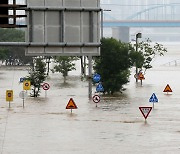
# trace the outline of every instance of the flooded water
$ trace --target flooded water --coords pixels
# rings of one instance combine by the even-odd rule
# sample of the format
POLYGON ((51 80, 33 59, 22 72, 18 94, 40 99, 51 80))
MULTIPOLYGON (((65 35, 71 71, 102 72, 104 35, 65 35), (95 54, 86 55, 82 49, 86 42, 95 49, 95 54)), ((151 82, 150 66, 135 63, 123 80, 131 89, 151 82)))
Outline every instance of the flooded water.
MULTIPOLYGON (((146 71, 145 78, 142 87, 140 83, 136 84, 134 77, 135 71, 133 67, 129 83, 125 86, 126 90, 118 96, 114 97, 101 96, 101 100, 96 107, 95 103, 88 99, 88 81, 80 81, 80 71, 71 72, 68 78, 67 84, 63 84, 63 77, 59 74, 51 74, 47 81, 51 86, 47 93, 47 97, 42 89, 40 98, 32 98, 28 96, 25 100, 25 108, 22 107, 22 99, 18 96, 22 89, 22 84, 19 84, 19 78, 27 75, 27 70, 0 69, 0 76, 0 153, 3 154, 103 154, 138 154, 142 153, 149 154, 157 154, 161 153, 166 154, 176 154, 180 153, 180 77, 180 66, 168 62, 180 59, 180 51, 178 51, 177 44, 171 44, 167 46, 170 51, 163 57, 157 57, 153 64, 153 69, 146 71), (151 112, 146 121, 139 110, 139 106, 153 106, 148 102, 153 92, 155 93, 159 101, 151 112), (14 100, 11 104, 10 110, 9 105, 5 100, 5 91, 9 89, 14 89, 14 100), (71 111, 65 109, 70 98, 72 98, 78 107, 78 109, 71 111), (168 83, 173 91, 170 95, 162 92, 168 83)), ((95 91, 95 87, 93 87, 93 94, 95 91)))

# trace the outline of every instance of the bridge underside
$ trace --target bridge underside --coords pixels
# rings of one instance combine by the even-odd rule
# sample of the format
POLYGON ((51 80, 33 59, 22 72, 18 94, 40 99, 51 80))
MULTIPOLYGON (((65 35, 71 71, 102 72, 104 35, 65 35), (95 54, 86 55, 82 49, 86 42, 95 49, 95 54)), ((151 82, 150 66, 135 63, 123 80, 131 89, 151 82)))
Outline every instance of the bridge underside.
POLYGON ((121 20, 123 21, 104 21, 103 23, 103 27, 180 27, 180 20, 176 21, 169 20, 163 21, 165 20, 161 21, 136 21, 130 20, 132 21, 125 21, 121 20))

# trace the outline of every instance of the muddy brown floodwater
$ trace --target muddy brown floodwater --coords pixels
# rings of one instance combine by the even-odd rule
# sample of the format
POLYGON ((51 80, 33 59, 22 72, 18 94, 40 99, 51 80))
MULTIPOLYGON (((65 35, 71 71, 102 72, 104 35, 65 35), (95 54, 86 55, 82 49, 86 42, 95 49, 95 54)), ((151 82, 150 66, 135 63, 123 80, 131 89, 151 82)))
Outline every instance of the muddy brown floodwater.
MULTIPOLYGON (((180 53, 174 45, 168 46, 171 50, 163 57, 158 57, 153 63, 154 67, 146 72, 143 85, 135 83, 134 74, 135 71, 133 67, 129 83, 125 86, 126 90, 118 96, 114 97, 106 97, 101 96, 101 101, 97 105, 88 99, 88 82, 80 80, 79 71, 71 72, 68 78, 67 84, 63 84, 63 77, 59 74, 51 74, 47 82, 51 85, 45 98, 45 93, 42 89, 40 98, 32 98, 28 96, 25 100, 25 108, 22 107, 22 99, 18 96, 22 89, 22 84, 19 84, 19 78, 27 75, 27 70, 0 69, 0 76, 0 153, 3 154, 111 154, 157 154, 161 153, 166 154, 180 154, 180 75, 180 66, 176 66, 172 64, 168 65, 162 65, 180 58, 180 53), (138 108, 141 106, 153 106, 148 102, 153 92, 155 93, 160 102, 154 104, 154 108, 149 115, 146 122, 138 108), (5 92, 9 89, 14 89, 14 100, 11 104, 11 109, 5 99, 6 95, 5 92), (71 112, 65 109, 70 98, 72 98, 79 108, 71 112), (168 94, 162 92, 167 84, 169 84, 173 92, 168 94)), ((95 87, 93 87, 93 94, 95 91, 95 87)))

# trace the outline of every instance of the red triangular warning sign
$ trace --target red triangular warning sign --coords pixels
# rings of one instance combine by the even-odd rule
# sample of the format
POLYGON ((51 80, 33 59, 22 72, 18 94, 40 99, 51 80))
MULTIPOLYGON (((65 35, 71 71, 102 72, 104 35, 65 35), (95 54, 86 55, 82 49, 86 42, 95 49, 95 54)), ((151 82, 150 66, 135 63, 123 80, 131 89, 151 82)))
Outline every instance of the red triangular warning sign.
POLYGON ((143 74, 141 73, 140 72, 138 79, 140 80, 144 80, 145 78, 143 74))
POLYGON ((170 84, 167 84, 163 92, 172 92, 172 90, 169 85, 170 84))
POLYGON ((139 107, 139 108, 145 119, 147 118, 152 109, 152 107, 139 107))
POLYGON ((71 97, 66 107, 66 109, 77 109, 77 107, 73 99, 71 97))

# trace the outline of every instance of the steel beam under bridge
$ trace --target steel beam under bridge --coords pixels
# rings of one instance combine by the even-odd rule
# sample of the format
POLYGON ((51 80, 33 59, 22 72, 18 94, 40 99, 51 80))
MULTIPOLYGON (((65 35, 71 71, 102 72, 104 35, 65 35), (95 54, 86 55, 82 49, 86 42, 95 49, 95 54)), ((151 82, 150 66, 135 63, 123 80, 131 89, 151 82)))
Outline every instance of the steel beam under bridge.
POLYGON ((180 27, 180 20, 163 20, 159 21, 161 20, 156 21, 152 20, 153 21, 147 20, 149 21, 144 21, 140 20, 142 21, 128 20, 130 21, 126 20, 123 20, 119 21, 104 21, 103 23, 103 27, 180 27))

